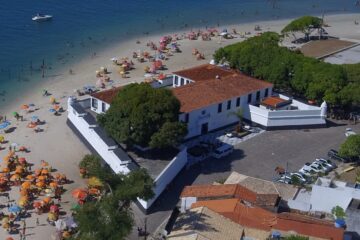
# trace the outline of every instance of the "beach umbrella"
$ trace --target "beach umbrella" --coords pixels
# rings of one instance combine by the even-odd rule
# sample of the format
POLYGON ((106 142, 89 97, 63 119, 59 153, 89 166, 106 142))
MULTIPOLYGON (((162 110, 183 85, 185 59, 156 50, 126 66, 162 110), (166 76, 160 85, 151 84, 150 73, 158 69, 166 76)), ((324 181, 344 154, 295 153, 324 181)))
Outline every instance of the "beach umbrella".
POLYGON ((52 200, 50 197, 46 197, 42 200, 45 204, 49 204, 52 200))
POLYGON ((36 122, 37 122, 39 118, 37 117, 39 116, 35 116, 35 115, 31 117, 31 121, 36 122))
POLYGON ((35 107, 35 104, 31 103, 27 105, 30 107, 35 107))
POLYGON ((20 199, 18 202, 18 203, 20 207, 24 207, 28 202, 28 200, 24 199, 20 199))
POLYGON ((5 139, 5 137, 1 135, 0 136, 0 143, 2 143, 5 139))
POLYGON ((38 182, 36 184, 37 187, 42 188, 45 186, 45 183, 42 181, 38 182))
POLYGON ((0 130, 6 129, 10 124, 10 122, 6 121, 7 122, 2 122, 0 125, 0 130))
POLYGON ((13 174, 10 178, 11 181, 15 181, 20 179, 20 175, 18 174, 13 174))
POLYGON ((14 142, 13 143, 12 142, 10 146, 14 148, 18 147, 20 145, 14 142))
POLYGON ((48 112, 55 113, 56 111, 56 110, 52 108, 48 110, 50 111, 48 112))
POLYGON ((9 217, 5 216, 2 220, 2 224, 5 224, 9 222, 9 217))
POLYGON ((45 167, 49 166, 49 163, 43 160, 41 160, 41 167, 45 167))
POLYGON ((20 115, 16 112, 11 113, 14 115, 12 116, 16 116, 20 115))
POLYGON ((12 205, 14 206, 9 207, 8 211, 9 209, 9 212, 14 213, 20 212, 22 208, 21 207, 17 205, 12 205))
POLYGON ((89 186, 96 187, 102 187, 103 185, 102 181, 98 178, 96 177, 91 177, 90 179, 89 177, 88 184, 89 186))
POLYGON ((57 212, 59 209, 60 208, 56 205, 51 205, 50 207, 50 211, 55 212, 57 212))
POLYGON ((23 104, 22 106, 21 104, 21 109, 24 110, 28 110, 29 108, 29 106, 25 104, 23 104))
POLYGON ((26 178, 28 180, 33 180, 35 177, 32 175, 27 175, 26 178))
POLYGON ((41 172, 42 175, 46 175, 50 172, 46 169, 42 169, 41 172))
POLYGON ((37 202, 39 201, 33 203, 33 205, 34 208, 40 208, 42 206, 41 203, 42 202, 37 202))
POLYGON ((48 215, 48 219, 51 221, 56 221, 57 219, 57 218, 56 214, 55 214, 51 212, 49 212, 48 215))
POLYGON ((26 163, 26 159, 23 157, 21 157, 18 159, 19 163, 23 164, 26 163))
POLYGON ((53 104, 57 101, 56 100, 55 97, 51 96, 50 99, 50 103, 53 104))
POLYGON ((43 181, 46 180, 46 176, 42 175, 37 178, 39 181, 43 181))
POLYGON ((29 189, 31 187, 31 183, 26 181, 27 182, 23 182, 21 186, 21 187, 25 189, 29 189))
POLYGON ((28 190, 26 189, 21 189, 20 192, 20 196, 27 196, 28 194, 28 190))
POLYGON ((76 189, 72 191, 72 196, 77 199, 85 199, 87 196, 87 192, 83 189, 76 189))
POLYGON ((7 173, 11 172, 10 171, 10 169, 6 167, 2 169, 2 172, 7 173))
POLYGON ((55 182, 51 182, 49 185, 50 187, 55 188, 59 185, 55 182))
POLYGON ((15 240, 11 237, 7 237, 6 240, 15 240))
POLYGON ((72 204, 71 209, 69 210, 76 211, 80 209, 80 205, 78 204, 72 204))
POLYGON ((55 221, 55 226, 57 230, 61 231, 65 229, 66 229, 67 225, 66 227, 66 223, 65 220, 61 219, 57 219, 59 220, 55 221))
POLYGON ((73 217, 69 216, 65 218, 66 226, 69 228, 76 228, 78 226, 75 221, 73 217))
POLYGON ((96 195, 100 194, 100 193, 99 189, 95 188, 90 188, 88 191, 90 195, 96 195))

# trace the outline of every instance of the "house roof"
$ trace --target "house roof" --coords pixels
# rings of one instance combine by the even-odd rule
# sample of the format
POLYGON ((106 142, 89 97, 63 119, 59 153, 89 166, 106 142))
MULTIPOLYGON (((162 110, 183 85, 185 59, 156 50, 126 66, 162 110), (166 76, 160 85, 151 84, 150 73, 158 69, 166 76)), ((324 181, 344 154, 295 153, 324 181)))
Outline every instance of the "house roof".
MULTIPOLYGON (((222 210, 224 209, 211 203, 213 200, 208 201, 200 201, 192 205, 198 207, 202 206, 207 207, 217 212, 239 224, 246 227, 260 229, 264 231, 270 231, 275 229, 287 232, 295 232, 301 235, 310 236, 323 239, 328 239, 339 240, 343 238, 344 230, 341 228, 336 228, 332 222, 322 220, 307 216, 291 213, 283 213, 277 214, 256 206, 245 204, 240 201, 236 204, 235 210, 231 213, 222 210)), ((217 200, 217 205, 227 204, 229 200, 227 198, 223 200, 217 200)))
POLYGON ((94 98, 98 99, 106 103, 110 104, 117 95, 122 88, 121 86, 119 87, 117 87, 102 91, 96 92, 97 93, 92 93, 90 96, 94 98))
POLYGON ((214 79, 192 83, 178 87, 172 89, 173 94, 178 98, 181 104, 180 112, 190 112, 194 110, 199 109, 211 105, 221 103, 227 100, 261 90, 266 88, 274 86, 270 83, 247 76, 241 73, 235 73, 224 77, 220 77, 220 79, 214 79))
POLYGON ((232 196, 235 194, 237 186, 236 184, 231 184, 227 185, 200 185, 186 186, 183 190, 181 194, 181 197, 209 197, 228 196, 232 196))
POLYGON ((296 186, 292 185, 277 183, 241 174, 236 172, 232 172, 229 177, 228 177, 224 183, 225 184, 238 184, 249 189, 250 190, 258 194, 278 194, 282 199, 286 200, 293 199, 296 194, 299 190, 296 186))
POLYGON ((203 206, 205 206, 210 209, 214 211, 219 213, 230 212, 234 212, 235 209, 237 204, 239 201, 240 200, 236 198, 232 198, 230 199, 212 200, 198 201, 192 204, 191 207, 191 208, 195 208, 203 206))
POLYGON ((245 227, 242 226, 236 223, 216 212, 206 207, 197 207, 199 208, 194 208, 179 216, 176 222, 172 231, 167 237, 167 239, 178 240, 201 240, 205 239, 212 240, 217 240, 221 239, 226 240, 238 240, 245 236, 260 240, 265 239, 269 236, 269 233, 262 231, 245 227))
POLYGON ((205 81, 213 79, 216 79, 216 76, 223 78, 238 73, 234 70, 228 69, 214 65, 208 64, 204 64, 202 65, 201 65, 186 69, 174 72, 173 73, 173 74, 192 80, 196 82, 201 81, 205 81))
POLYGON ((291 100, 282 99, 282 98, 276 96, 272 96, 264 99, 260 104, 268 107, 273 108, 275 109, 286 105, 291 104, 291 100))

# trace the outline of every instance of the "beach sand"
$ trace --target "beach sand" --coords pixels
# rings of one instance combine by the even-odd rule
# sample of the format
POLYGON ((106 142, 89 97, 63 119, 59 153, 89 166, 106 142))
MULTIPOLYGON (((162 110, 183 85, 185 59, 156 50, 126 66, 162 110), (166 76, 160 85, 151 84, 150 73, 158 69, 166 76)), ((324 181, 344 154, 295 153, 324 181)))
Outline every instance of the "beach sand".
MULTIPOLYGON (((40 90, 46 88, 66 110, 67 98, 74 94, 74 89, 80 89, 85 85, 95 85, 96 80, 95 71, 104 65, 111 73, 110 78, 114 81, 114 85, 123 85, 130 82, 143 82, 144 67, 150 63, 135 63, 135 70, 130 71, 129 78, 122 79, 109 58, 116 57, 131 57, 133 52, 139 50, 150 50, 145 44, 149 41, 158 42, 160 35, 156 36, 146 36, 121 43, 115 46, 104 46, 104 50, 96 53, 96 57, 89 56, 73 66, 58 71, 57 76, 49 77, 47 81, 33 86, 24 94, 19 94, 12 103, 1 109, 1 115, 5 115, 11 120, 12 126, 17 128, 4 136, 10 142, 2 145, 7 149, 10 143, 14 142, 28 147, 31 152, 22 154, 29 162, 35 164, 34 169, 40 166, 40 160, 47 160, 59 173, 64 173, 74 182, 64 186, 67 191, 63 196, 61 208, 69 214, 70 205, 76 201, 71 196, 71 190, 84 185, 84 181, 79 177, 78 164, 82 157, 89 151, 85 146, 69 128, 66 124, 67 115, 66 111, 59 116, 55 116, 49 112, 51 105, 48 97, 43 97, 40 90), (40 109, 30 114, 24 114, 25 120, 36 114, 40 120, 46 121, 46 125, 40 126, 44 131, 36 134, 32 129, 27 128, 28 121, 16 121, 11 114, 15 110, 21 114, 20 105, 33 103, 40 109), (74 75, 69 75, 69 68, 73 69, 74 75), (136 44, 136 40, 140 40, 141 44, 136 44)), ((242 39, 222 40, 221 43, 219 38, 214 38, 210 41, 196 40, 192 41, 187 39, 179 41, 182 53, 177 53, 164 63, 168 69, 163 73, 170 73, 174 71, 208 62, 212 59, 212 55, 217 48, 236 42, 242 39), (205 55, 205 60, 197 61, 192 54, 192 48, 196 48, 205 55)), ((360 26, 354 24, 355 15, 339 15, 327 16, 324 21, 331 26, 326 29, 330 35, 346 38, 360 40, 360 26)), ((27 226, 26 239, 50 239, 56 228, 46 223, 46 213, 39 216, 32 212, 32 217, 26 219, 27 226), (35 219, 39 218, 41 226, 36 226, 35 219)), ((260 25, 263 31, 280 31, 290 20, 280 20, 278 21, 259 22, 220 27, 219 30, 226 28, 230 31, 233 27, 239 32, 254 32, 254 25, 260 25)), ((10 198, 16 201, 19 199, 18 187, 13 187, 10 198)), ((0 239, 5 239, 8 235, 4 230, 0 230, 0 239)), ((6 155, 7 150, 0 150, 0 160, 6 155)), ((6 197, 0 197, 0 203, 6 205, 7 201, 6 197)), ((13 239, 19 239, 19 235, 13 235, 13 239)))

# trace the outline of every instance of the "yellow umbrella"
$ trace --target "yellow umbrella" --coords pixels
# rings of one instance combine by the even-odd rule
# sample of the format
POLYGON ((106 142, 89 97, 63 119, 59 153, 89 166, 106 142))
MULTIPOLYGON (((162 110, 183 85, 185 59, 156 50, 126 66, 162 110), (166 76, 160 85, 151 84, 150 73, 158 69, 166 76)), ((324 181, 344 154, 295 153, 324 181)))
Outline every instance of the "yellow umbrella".
POLYGON ((56 100, 53 96, 51 97, 50 98, 50 103, 52 104, 56 102, 56 100))
POLYGON ((2 143, 5 139, 5 137, 1 135, 0 136, 0 143, 2 143))
POLYGON ((90 179, 89 177, 88 184, 89 186, 94 187, 102 187, 103 185, 103 184, 99 178, 95 177, 91 177, 90 179))
POLYGON ((28 200, 24 198, 23 198, 21 198, 18 202, 19 206, 24 207, 26 204, 27 206, 28 200))
POLYGON ((50 212, 49 214, 48 212, 48 219, 52 221, 56 221, 57 219, 57 218, 56 214, 50 212))

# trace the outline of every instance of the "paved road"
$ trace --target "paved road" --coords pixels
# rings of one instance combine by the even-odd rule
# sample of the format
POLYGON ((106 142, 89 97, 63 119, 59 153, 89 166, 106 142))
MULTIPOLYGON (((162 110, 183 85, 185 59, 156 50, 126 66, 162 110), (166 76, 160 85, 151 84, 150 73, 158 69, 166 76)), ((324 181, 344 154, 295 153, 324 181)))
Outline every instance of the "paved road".
MULTIPOLYGON (((198 165, 192 166, 191 169, 184 170, 176 177, 168 191, 162 194, 152 210, 147 216, 147 229, 153 233, 156 229, 169 215, 178 202, 179 195, 184 186, 195 184, 210 184, 217 180, 227 178, 232 171, 236 171, 240 173, 269 180, 273 179, 275 166, 288 166, 289 171, 297 171, 305 162, 312 161, 317 157, 326 157, 327 151, 331 148, 338 149, 339 145, 346 139, 344 133, 346 127, 351 127, 355 132, 360 133, 360 124, 349 126, 344 123, 333 124, 329 128, 302 130, 289 130, 269 131, 262 134, 237 145, 233 154, 227 157, 220 159, 209 159, 198 165)), ((134 215, 138 226, 143 227, 145 216, 138 208, 134 207, 134 215)), ((140 239, 136 231, 128 239, 140 239)))

